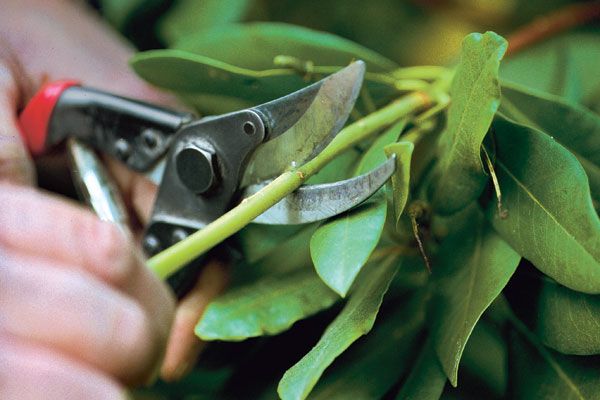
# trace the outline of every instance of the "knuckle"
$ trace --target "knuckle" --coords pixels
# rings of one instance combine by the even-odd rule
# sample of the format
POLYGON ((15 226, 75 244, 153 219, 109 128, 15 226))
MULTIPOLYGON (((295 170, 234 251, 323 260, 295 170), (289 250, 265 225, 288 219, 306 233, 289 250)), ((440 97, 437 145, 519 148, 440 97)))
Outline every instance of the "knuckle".
POLYGON ((93 222, 94 226, 93 228, 95 232, 92 236, 97 247, 99 258, 102 262, 109 264, 119 259, 124 254, 124 248, 123 237, 115 226, 107 222, 97 220, 93 222))
POLYGON ((94 218, 91 223, 90 244, 95 250, 89 253, 94 258, 89 261, 100 268, 99 274, 112 284, 119 286, 125 285, 129 280, 134 271, 135 264, 132 250, 125 236, 114 224, 107 222, 98 220, 94 218))

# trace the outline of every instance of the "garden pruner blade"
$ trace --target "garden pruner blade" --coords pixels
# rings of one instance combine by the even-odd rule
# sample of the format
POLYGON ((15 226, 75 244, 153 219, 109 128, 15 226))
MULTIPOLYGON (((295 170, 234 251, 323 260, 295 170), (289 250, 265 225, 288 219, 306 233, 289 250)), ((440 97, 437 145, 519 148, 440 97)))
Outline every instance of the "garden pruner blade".
MULTIPOLYGON (((68 138, 76 139, 119 159, 130 168, 147 174, 151 173, 160 184, 152 215, 146 231, 145 244, 149 253, 153 254, 173 244, 195 230, 201 229, 233 207, 240 198, 240 187, 272 178, 295 164, 302 164, 316 155, 330 142, 346 122, 361 87, 365 69, 364 62, 357 61, 335 73, 299 91, 259 106, 223 115, 196 119, 192 115, 167 109, 81 86, 75 81, 54 82, 41 90, 26 107, 20 118, 24 138, 33 154, 38 154, 68 138)), ((364 188, 364 193, 372 194, 372 190, 364 188)))
POLYGON ((304 89, 255 108, 273 128, 269 133, 269 140, 260 146, 253 154, 244 173, 241 185, 243 187, 272 178, 280 174, 291 166, 300 165, 316 155, 331 141, 344 125, 353 107, 361 87, 366 67, 362 61, 357 61, 336 73, 304 89))
POLYGON ((146 243, 152 253, 162 250, 194 231, 202 228, 222 215, 240 200, 240 187, 268 179, 280 174, 294 164, 302 164, 320 152, 343 127, 357 98, 363 80, 365 67, 363 61, 357 61, 320 81, 291 94, 262 105, 221 116, 206 118, 186 124, 173 140, 166 158, 166 164, 152 216, 147 229, 146 243))
MULTIPOLYGON (((294 192, 284 198, 255 219, 253 223, 276 225, 303 224, 326 219, 342 213, 360 204, 367 199, 387 182, 394 172, 396 167, 395 156, 392 157, 375 169, 362 175, 341 181, 323 184, 302 186, 294 192)), ((245 188, 244 197, 249 197, 265 186, 269 182, 264 182, 245 188)))
MULTIPOLYGON (((365 67, 363 61, 357 61, 338 72, 297 92, 250 109, 260 114, 267 131, 266 141, 256 148, 246 167, 239 187, 244 187, 268 180, 280 174, 291 166, 300 165, 316 155, 328 144, 344 125, 353 107, 362 83, 365 67)), ((166 162, 161 162, 145 173, 149 179, 157 184, 161 181, 166 162)))

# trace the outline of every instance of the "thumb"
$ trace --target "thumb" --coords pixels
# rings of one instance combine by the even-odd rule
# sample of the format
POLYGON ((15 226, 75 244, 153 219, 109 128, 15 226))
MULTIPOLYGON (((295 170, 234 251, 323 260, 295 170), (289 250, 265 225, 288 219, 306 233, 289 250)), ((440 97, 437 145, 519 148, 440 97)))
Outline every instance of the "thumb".
POLYGON ((8 181, 20 184, 31 185, 35 184, 35 172, 32 161, 20 135, 17 119, 17 111, 23 98, 25 78, 19 73, 23 70, 19 66, 18 62, 1 40, 0 42, 0 181, 8 181))

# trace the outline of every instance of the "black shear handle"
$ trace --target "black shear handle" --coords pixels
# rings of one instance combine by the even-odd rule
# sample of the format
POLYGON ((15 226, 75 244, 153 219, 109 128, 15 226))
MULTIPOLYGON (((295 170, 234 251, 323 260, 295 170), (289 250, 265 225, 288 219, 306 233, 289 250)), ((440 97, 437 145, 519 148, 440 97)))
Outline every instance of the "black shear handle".
POLYGON ((146 171, 167 151, 172 136, 186 123, 192 120, 192 115, 171 110, 154 105, 122 97, 79 85, 76 81, 59 81, 45 85, 30 101, 19 117, 21 132, 32 154, 38 155, 69 137, 73 137, 121 160, 132 169, 139 171, 146 171))

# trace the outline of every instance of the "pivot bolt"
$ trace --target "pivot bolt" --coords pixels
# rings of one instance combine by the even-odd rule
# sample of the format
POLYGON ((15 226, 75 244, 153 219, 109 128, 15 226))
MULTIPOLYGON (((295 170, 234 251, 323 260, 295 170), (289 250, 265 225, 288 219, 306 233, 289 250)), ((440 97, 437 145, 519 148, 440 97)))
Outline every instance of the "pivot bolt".
POLYGON ((142 139, 147 148, 152 149, 153 149, 159 144, 160 136, 155 130, 151 129, 145 129, 142 133, 142 139))
POLYGON ((207 192, 217 183, 218 179, 216 168, 216 156, 213 151, 197 146, 193 144, 189 144, 178 153, 176 157, 176 170, 180 180, 189 190, 197 194, 201 194, 207 192))

